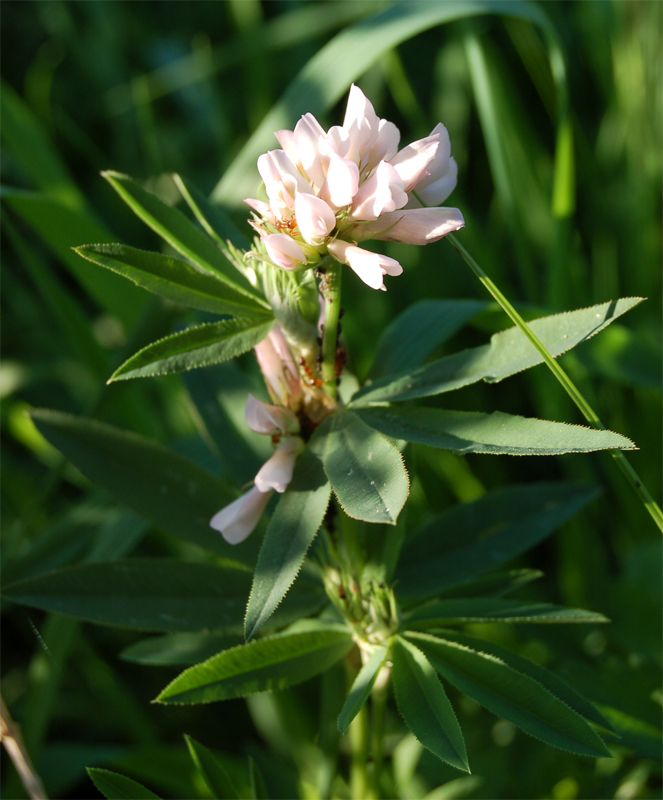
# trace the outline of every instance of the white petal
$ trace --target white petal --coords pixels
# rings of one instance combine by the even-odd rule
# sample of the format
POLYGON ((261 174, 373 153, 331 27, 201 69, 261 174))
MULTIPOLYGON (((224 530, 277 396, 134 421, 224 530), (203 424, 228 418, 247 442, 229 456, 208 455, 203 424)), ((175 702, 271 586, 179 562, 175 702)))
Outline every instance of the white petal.
POLYGON ((320 245, 335 226, 336 222, 335 214, 326 202, 320 198, 310 194, 298 193, 295 198, 295 212, 298 228, 305 241, 314 246, 320 245))
POLYGON ((354 219, 361 220, 375 220, 381 215, 402 207, 407 203, 408 197, 404 190, 403 183, 395 168, 383 160, 372 175, 359 189, 354 197, 352 209, 350 216, 354 219))
POLYGON ((264 244, 271 259, 275 264, 287 270, 294 269, 306 263, 306 257, 300 245, 291 237, 283 233, 268 234, 263 239, 264 244))
POLYGON ((327 247, 334 258, 350 266, 362 281, 374 289, 385 290, 383 276, 387 274, 395 276, 402 274, 402 267, 399 262, 386 256, 368 251, 341 240, 336 240, 327 247))
POLYGON ((398 241, 412 244, 423 245, 436 241, 446 235, 463 227, 465 223, 460 210, 455 208, 436 208, 405 209, 382 215, 379 219, 352 229, 352 236, 358 240, 371 238, 392 241, 398 241))
POLYGON ((396 170, 403 182, 405 191, 410 191, 420 180, 426 176, 438 150, 440 138, 438 134, 432 134, 422 139, 414 142, 399 151, 389 162, 396 170))
POLYGON ((351 203, 357 191, 359 182, 359 170, 355 163, 334 153, 330 153, 326 179, 319 196, 336 208, 340 208, 351 203))
POLYGON ((424 202, 429 206, 436 206, 443 202, 447 199, 454 189, 457 183, 458 167, 455 159, 451 156, 446 170, 437 180, 420 189, 418 185, 415 187, 417 192, 424 202))
POLYGON ((324 182, 325 176, 319 148, 319 139, 326 136, 325 132, 313 115, 308 113, 301 117, 294 129, 294 145, 299 161, 311 182, 319 188, 324 182))
POLYGON ((267 336, 254 348, 257 359, 271 397, 283 406, 297 408, 301 395, 301 387, 298 371, 279 325, 275 324, 267 336))
POLYGON ((246 421, 251 430, 261 434, 288 433, 295 433, 299 431, 299 423, 294 413, 289 409, 262 402, 249 393, 245 407, 245 415, 246 421))
POLYGON ((237 544, 243 541, 255 528, 271 496, 271 492, 263 493, 254 486, 251 490, 218 512, 209 523, 211 527, 221 532, 224 539, 231 544, 237 544))
POLYGON ((292 479, 294 467, 298 453, 301 449, 302 441, 299 437, 284 437, 273 454, 259 471, 255 478, 255 485, 262 493, 274 488, 278 493, 283 493, 292 479))

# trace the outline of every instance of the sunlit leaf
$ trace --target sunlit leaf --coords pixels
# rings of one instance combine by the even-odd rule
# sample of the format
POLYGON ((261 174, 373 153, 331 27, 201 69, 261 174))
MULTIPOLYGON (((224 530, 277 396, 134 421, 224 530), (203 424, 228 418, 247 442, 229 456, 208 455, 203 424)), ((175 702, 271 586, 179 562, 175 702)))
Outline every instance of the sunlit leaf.
POLYGON ((270 313, 260 304, 241 290, 207 272, 203 272, 180 259, 119 244, 91 244, 74 248, 80 256, 127 278, 140 287, 173 301, 198 309, 218 314, 229 314, 242 317, 265 317, 270 313))
POLYGON ((321 624, 315 629, 283 634, 256 640, 222 652, 210 659, 185 671, 166 687, 157 698, 157 702, 182 704, 191 703, 203 703, 244 696, 257 692, 282 689, 301 682, 325 670, 345 655, 353 644, 350 630, 340 626, 325 626, 321 624))
POLYGON ((230 360, 249 350, 264 339, 273 325, 273 321, 259 321, 255 319, 234 319, 193 327, 159 340, 142 349, 121 365, 113 374, 109 382, 133 378, 154 376, 186 371, 230 360))
POLYGON ((442 760, 463 771, 470 772, 463 736, 452 707, 440 682, 433 668, 421 651, 406 640, 396 636, 394 641, 392 654, 394 691, 398 708, 409 728, 421 743, 442 760))
POLYGON ((320 455, 325 470, 337 498, 349 516, 371 522, 395 523, 409 493, 409 479, 400 454, 395 447, 351 412, 339 411, 320 426, 311 444, 320 455))
POLYGON ((629 439, 617 433, 564 423, 528 418, 497 412, 489 413, 451 411, 435 408, 370 406, 355 409, 355 413, 365 422, 388 437, 451 450, 460 453, 479 453, 521 455, 552 455, 610 449, 632 450, 636 447, 629 439))
POLYGON ((531 735, 553 746, 581 755, 596 757, 610 757, 610 752, 600 738, 582 717, 534 679, 517 671, 496 656, 485 654, 462 645, 426 634, 409 633, 407 637, 421 649, 438 672, 458 689, 472 698, 496 715, 509 721, 531 735))
MULTIPOLYGON (((382 378, 361 389, 352 400, 354 406, 377 402, 403 400, 435 395, 463 387, 481 380, 496 382, 543 362, 541 356, 516 326, 491 336, 490 344, 452 354, 395 378, 382 378)), ((587 308, 541 318, 527 323, 553 357, 558 356, 592 337, 644 299, 636 297, 622 299, 587 308)))

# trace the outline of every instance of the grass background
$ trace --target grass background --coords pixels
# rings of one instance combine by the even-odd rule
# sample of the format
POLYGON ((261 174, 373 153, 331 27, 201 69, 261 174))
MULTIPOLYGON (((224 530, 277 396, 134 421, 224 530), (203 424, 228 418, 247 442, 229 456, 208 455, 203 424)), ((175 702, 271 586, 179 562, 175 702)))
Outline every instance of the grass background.
MULTIPOLYGON (((361 19, 369 19, 388 4, 373 2, 162 2, 5 0, 2 6, 2 410, 3 581, 85 559, 110 530, 133 555, 191 555, 185 548, 120 511, 41 439, 24 413, 29 407, 48 407, 89 415, 166 442, 220 471, 202 443, 182 384, 177 376, 105 386, 105 379, 126 356, 187 320, 182 312, 100 273, 69 250, 73 245, 112 240, 154 250, 159 245, 98 175, 103 168, 126 172, 174 202, 170 172, 180 172, 210 194, 287 87, 325 45, 361 19)), ((376 56, 358 81, 381 115, 397 123, 404 143, 428 134, 440 119, 448 127, 459 168, 459 184, 449 201, 466 215, 462 241, 512 301, 528 316, 636 295, 650 298, 596 339, 564 357, 563 364, 609 427, 628 436, 642 448, 628 457, 657 500, 661 484, 661 340, 662 6, 634 2, 541 3, 563 48, 575 158, 558 179, 568 201, 552 209, 558 99, 542 32, 529 21, 489 13, 433 27, 376 56)), ((444 797, 583 798, 660 796, 661 541, 642 506, 606 453, 554 458, 461 457, 414 448, 418 473, 411 502, 422 516, 515 481, 574 479, 601 485, 603 496, 521 562, 546 571, 535 597, 597 610, 614 619, 610 627, 560 633, 522 628, 500 631, 501 642, 561 673, 631 730, 611 760, 588 761, 546 748, 456 697, 477 782, 453 785, 444 797)), ((141 780, 166 797, 191 797, 195 776, 180 733, 232 754, 252 753, 269 774, 275 796, 295 796, 296 745, 313 740, 319 717, 316 682, 281 695, 200 708, 161 708, 147 705, 174 671, 125 663, 116 654, 138 636, 4 604, 2 693, 52 797, 96 797, 83 767, 105 765, 141 780)), ((405 275, 388 283, 388 293, 372 293, 349 273, 344 286, 344 329, 353 371, 365 375, 379 334, 394 314, 420 297, 483 297, 482 288, 450 246, 443 240, 423 249, 394 244, 384 250, 404 263, 405 275)), ((455 408, 523 414, 582 423, 579 413, 543 366, 495 386, 475 385, 453 398, 455 408)), ((424 754, 416 777, 409 778, 416 748, 406 740, 394 758, 402 797, 419 797, 458 775, 424 754)), ((479 344, 508 322, 493 306, 446 346, 448 350, 479 344)), ((346 90, 318 116, 324 127, 342 121, 346 90)), ((2 796, 22 797, 12 769, 6 769, 2 796)), ((220 197, 246 233, 246 211, 220 197)), ((393 747, 401 730, 392 714, 393 747)), ((320 85, 335 77, 333 64, 320 85)))

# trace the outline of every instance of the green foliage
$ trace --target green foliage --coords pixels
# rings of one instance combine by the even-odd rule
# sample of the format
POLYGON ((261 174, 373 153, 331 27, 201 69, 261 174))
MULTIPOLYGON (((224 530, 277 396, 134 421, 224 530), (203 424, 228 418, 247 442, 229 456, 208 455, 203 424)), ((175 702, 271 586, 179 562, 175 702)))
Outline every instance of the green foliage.
POLYGON ((264 538, 257 562, 245 617, 245 636, 248 641, 275 610, 291 586, 303 564, 306 553, 321 525, 329 503, 331 489, 318 458, 310 448, 299 456, 292 479, 287 491, 277 505, 264 538))
POLYGON ((410 633, 409 637, 423 652, 441 676, 495 714, 508 720, 533 736, 553 746, 579 754, 596 757, 611 755, 610 751, 584 719, 540 684, 526 675, 518 672, 497 657, 485 654, 472 648, 426 634, 410 633))
POLYGON ((395 447, 365 424, 352 412, 339 411, 331 417, 317 430, 313 444, 315 451, 319 454, 335 495, 348 516, 371 522, 395 523, 409 492, 409 479, 401 456, 395 447))
POLYGON ((98 790, 109 800, 155 800, 159 800, 159 796, 155 794, 139 783, 127 777, 109 770, 94 768, 88 768, 88 773, 98 790))
POLYGON ((422 744, 443 760, 464 771, 470 772, 463 736, 452 707, 440 682, 433 668, 422 652, 406 640, 397 637, 394 642, 393 651, 393 670, 394 690, 399 710, 410 729, 422 744))
POLYGON ((388 657, 389 651, 388 647, 378 646, 373 651, 357 674, 338 719, 338 728, 342 735, 346 733, 349 725, 366 703, 379 673, 388 657))
POLYGON ((308 679, 327 669, 343 657, 352 645, 352 638, 344 626, 317 624, 301 631, 295 630, 251 642, 222 652, 212 658, 185 671, 162 691, 156 699, 163 703, 203 703, 243 696, 263 691, 283 689, 308 679))

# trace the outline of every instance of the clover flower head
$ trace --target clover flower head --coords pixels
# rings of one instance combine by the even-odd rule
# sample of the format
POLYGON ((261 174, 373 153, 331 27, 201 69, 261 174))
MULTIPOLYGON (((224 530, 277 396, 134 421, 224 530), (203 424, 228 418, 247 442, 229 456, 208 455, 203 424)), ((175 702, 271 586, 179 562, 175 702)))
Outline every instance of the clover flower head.
POLYGON ((313 266, 326 254, 349 266, 368 286, 385 290, 383 275, 399 275, 403 271, 398 261, 358 247, 359 242, 371 238, 417 244, 431 243, 464 226, 463 216, 457 208, 423 207, 417 196, 428 206, 439 206, 456 186, 457 164, 451 156, 448 132, 440 122, 427 137, 399 149, 400 133, 394 124, 377 116, 371 103, 356 85, 350 91, 343 125, 324 130, 311 113, 303 115, 292 130, 279 130, 275 135, 282 148, 263 154, 258 160, 258 169, 264 182, 268 202, 252 199, 245 200, 253 210, 252 225, 261 237, 270 260, 278 267, 290 270, 313 266))

